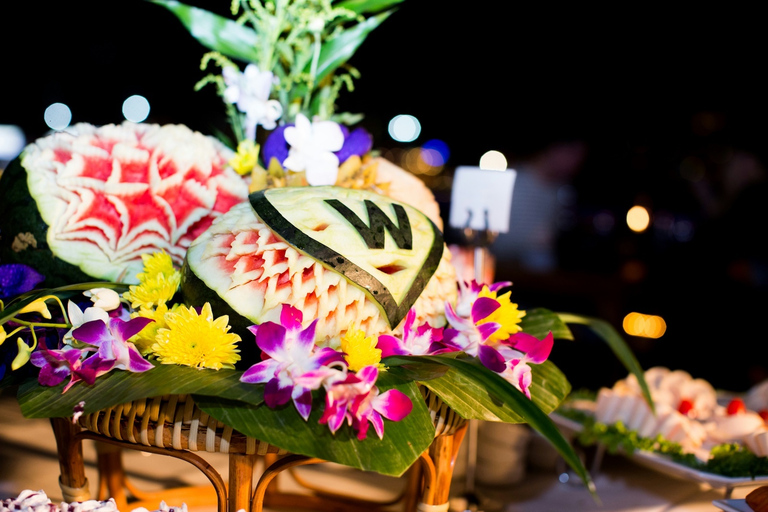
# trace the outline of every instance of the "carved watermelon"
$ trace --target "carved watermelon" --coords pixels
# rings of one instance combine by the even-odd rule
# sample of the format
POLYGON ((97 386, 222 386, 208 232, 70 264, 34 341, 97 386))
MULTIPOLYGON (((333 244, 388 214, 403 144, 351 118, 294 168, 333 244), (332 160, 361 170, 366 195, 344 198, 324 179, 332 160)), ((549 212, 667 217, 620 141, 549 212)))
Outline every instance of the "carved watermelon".
POLYGON ((47 287, 96 279, 132 283, 142 268, 141 254, 165 250, 180 266, 190 242, 210 225, 214 218, 247 198, 247 184, 226 164, 234 153, 218 141, 180 125, 125 124, 96 127, 85 123, 40 139, 28 146, 3 174, 0 184, 0 262, 25 262, 45 275, 47 287))
POLYGON ((334 346, 348 329, 361 329, 369 336, 395 330, 412 306, 416 308, 418 320, 437 326, 445 324, 444 302, 456 298, 456 275, 441 233, 430 219, 413 207, 373 192, 335 187, 289 187, 265 190, 251 195, 250 202, 238 205, 217 219, 189 248, 182 272, 182 293, 187 303, 212 302, 216 314, 229 314, 233 329, 241 330, 248 325, 278 320, 282 303, 301 309, 305 323, 317 318, 316 340, 334 346))

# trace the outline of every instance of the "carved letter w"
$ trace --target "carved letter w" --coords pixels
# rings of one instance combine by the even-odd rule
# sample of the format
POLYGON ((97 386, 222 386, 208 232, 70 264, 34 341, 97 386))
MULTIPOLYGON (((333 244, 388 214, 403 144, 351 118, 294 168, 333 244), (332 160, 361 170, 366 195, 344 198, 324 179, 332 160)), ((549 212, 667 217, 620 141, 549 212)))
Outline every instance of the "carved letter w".
POLYGON ((364 201, 371 226, 366 225, 355 213, 337 199, 327 199, 326 202, 340 213, 354 228, 362 237, 369 249, 383 249, 385 245, 385 229, 389 232, 399 249, 412 250, 412 233, 409 219, 405 210, 400 204, 392 204, 398 223, 397 227, 389 218, 376 204, 369 200, 364 201))

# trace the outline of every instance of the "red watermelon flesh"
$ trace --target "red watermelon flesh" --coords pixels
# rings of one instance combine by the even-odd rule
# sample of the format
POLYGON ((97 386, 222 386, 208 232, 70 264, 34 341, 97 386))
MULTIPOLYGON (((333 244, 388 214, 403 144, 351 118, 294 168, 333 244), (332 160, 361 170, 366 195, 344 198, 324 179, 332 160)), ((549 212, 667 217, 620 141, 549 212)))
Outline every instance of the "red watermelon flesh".
POLYGON ((25 148, 20 162, 26 171, 29 190, 48 229, 46 239, 55 256, 82 269, 84 273, 94 278, 133 283, 142 267, 141 254, 165 250, 180 266, 191 242, 210 225, 214 218, 247 199, 247 183, 226 164, 234 153, 219 141, 181 125, 125 124, 96 127, 83 123, 39 140, 25 148))

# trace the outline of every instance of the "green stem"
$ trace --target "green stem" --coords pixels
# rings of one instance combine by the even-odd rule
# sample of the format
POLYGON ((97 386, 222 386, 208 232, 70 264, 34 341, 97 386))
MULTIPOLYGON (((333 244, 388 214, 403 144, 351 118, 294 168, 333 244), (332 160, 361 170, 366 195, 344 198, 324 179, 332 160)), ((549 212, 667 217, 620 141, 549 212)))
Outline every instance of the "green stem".
POLYGON ((18 319, 19 318, 14 318, 13 321, 23 326, 30 327, 30 328, 41 327, 64 328, 69 328, 73 326, 68 323, 63 324, 57 323, 46 323, 30 322, 18 319))

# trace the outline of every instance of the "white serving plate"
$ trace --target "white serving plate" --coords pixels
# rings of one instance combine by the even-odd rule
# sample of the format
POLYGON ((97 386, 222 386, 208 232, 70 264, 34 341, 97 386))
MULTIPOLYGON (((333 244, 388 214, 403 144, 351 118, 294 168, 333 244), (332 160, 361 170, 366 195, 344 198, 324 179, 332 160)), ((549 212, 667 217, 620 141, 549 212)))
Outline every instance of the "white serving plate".
POLYGON ((746 503, 745 499, 725 499, 721 500, 715 500, 711 503, 725 512, 754 512, 746 503))
MULTIPOLYGON (((768 475, 760 476, 754 478, 748 477, 729 477, 698 470, 673 461, 669 457, 656 453, 639 450, 631 454, 621 452, 622 455, 643 466, 661 473, 684 480, 697 482, 706 484, 714 488, 723 488, 727 489, 726 498, 733 488, 768 484, 768 475)), ((553 412, 550 417, 553 421, 566 435, 580 432, 582 424, 553 412)))

